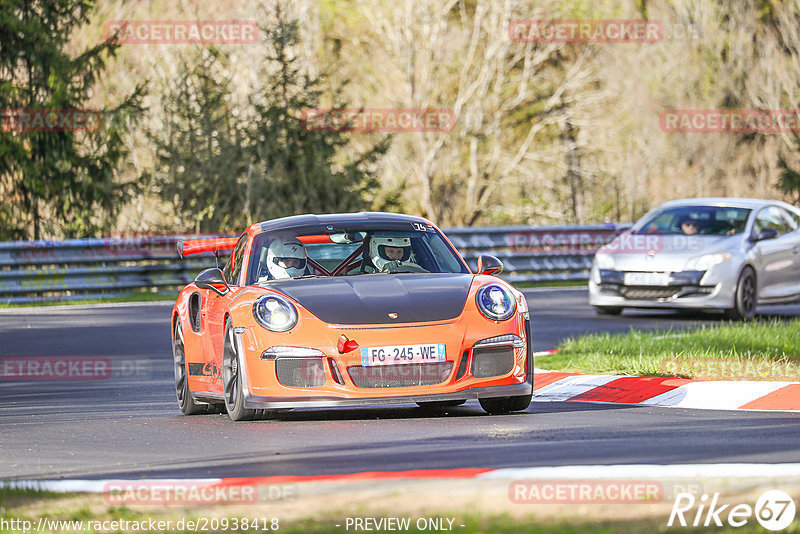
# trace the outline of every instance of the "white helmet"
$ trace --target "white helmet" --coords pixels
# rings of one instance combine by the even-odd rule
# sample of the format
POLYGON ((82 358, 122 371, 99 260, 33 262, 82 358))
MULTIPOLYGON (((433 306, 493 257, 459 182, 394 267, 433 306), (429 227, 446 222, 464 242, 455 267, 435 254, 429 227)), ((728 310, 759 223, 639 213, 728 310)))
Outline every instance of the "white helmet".
POLYGON ((294 237, 290 238, 280 238, 273 240, 269 247, 267 255, 267 267, 273 279, 283 279, 292 278, 303 275, 305 271, 307 256, 305 247, 301 241, 294 237))
POLYGON ((374 236, 370 239, 369 250, 370 259, 377 270, 382 271, 385 266, 390 262, 398 260, 397 258, 390 259, 386 254, 385 249, 388 245, 390 247, 403 248, 403 254, 399 261, 408 261, 411 254, 411 242, 410 238, 404 237, 378 237, 374 236))

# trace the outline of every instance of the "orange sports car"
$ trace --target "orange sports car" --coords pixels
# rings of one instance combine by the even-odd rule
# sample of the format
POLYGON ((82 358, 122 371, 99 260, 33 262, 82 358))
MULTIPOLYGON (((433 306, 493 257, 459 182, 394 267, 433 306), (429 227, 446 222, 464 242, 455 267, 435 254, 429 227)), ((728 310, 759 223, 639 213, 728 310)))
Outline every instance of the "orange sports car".
POLYGON ((476 398, 485 411, 494 414, 526 409, 530 405, 533 381, 530 318, 525 296, 495 276, 503 267, 497 258, 481 255, 475 275, 445 236, 434 224, 423 218, 386 213, 293 216, 252 225, 239 237, 179 242, 179 255, 233 250, 223 269, 208 268, 180 292, 173 310, 171 323, 176 391, 179 407, 185 415, 227 412, 234 421, 260 419, 288 408, 416 403, 428 407, 455 406, 476 398))

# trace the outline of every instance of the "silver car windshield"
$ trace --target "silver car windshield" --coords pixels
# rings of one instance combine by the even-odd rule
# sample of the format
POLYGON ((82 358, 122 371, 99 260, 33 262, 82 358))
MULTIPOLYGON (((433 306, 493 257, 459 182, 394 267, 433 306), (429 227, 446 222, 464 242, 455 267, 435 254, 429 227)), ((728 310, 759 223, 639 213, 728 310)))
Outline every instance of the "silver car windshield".
POLYGON ((747 208, 708 206, 681 206, 660 210, 641 220, 633 228, 633 233, 652 234, 669 234, 710 236, 728 236, 738 234, 744 231, 751 210, 747 208))

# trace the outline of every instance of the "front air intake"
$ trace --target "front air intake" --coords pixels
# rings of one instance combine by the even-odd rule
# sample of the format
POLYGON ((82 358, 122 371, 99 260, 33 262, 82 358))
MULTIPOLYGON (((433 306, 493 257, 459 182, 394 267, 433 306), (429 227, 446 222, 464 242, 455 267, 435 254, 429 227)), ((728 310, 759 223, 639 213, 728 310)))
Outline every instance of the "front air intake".
POLYGON ((459 366, 457 371, 456 380, 460 379, 465 375, 469 358, 469 350, 463 352, 459 366))
POLYGON ((284 386, 293 387, 318 387, 324 385, 325 381, 325 375, 323 365, 323 358, 302 358, 280 357, 276 359, 276 373, 278 381, 284 386))
POLYGON ((448 380, 452 372, 453 362, 448 361, 437 363, 413 364, 378 366, 352 366, 347 369, 349 375, 354 384, 360 388, 386 388, 409 387, 439 384, 448 380))
POLYGON ((473 352, 472 363, 472 375, 476 378, 485 378, 502 376, 512 372, 514 365, 514 349, 510 346, 503 346, 499 347, 476 348, 473 352))

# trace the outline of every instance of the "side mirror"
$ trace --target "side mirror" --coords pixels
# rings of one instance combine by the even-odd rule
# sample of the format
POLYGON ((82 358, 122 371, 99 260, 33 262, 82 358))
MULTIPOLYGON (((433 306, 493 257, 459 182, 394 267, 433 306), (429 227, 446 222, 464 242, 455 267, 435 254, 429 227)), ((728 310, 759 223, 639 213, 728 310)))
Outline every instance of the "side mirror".
POLYGON ((756 242, 764 240, 773 239, 778 236, 778 231, 774 229, 765 229, 758 233, 754 240, 756 242))
POLYGON ((224 278, 222 271, 218 268, 214 267, 205 270, 198 274, 195 280, 197 287, 204 289, 209 289, 222 296, 231 290, 224 278), (222 286, 222 288, 216 287, 218 286, 222 286))
POLYGON ((501 273, 503 270, 503 264, 497 257, 490 255, 479 255, 477 262, 477 273, 485 275, 495 275, 501 273))

